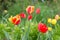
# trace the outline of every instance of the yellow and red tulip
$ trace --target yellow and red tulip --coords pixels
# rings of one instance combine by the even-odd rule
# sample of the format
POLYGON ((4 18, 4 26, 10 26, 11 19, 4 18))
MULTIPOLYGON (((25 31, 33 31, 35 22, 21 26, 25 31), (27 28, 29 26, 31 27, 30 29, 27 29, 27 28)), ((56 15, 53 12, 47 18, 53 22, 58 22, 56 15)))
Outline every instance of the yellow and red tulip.
POLYGON ((32 14, 34 11, 34 6, 29 6, 26 8, 26 12, 29 14, 32 14))
POLYGON ((18 25, 21 21, 20 17, 21 16, 17 15, 13 17, 11 16, 9 19, 9 21, 16 25, 18 25))

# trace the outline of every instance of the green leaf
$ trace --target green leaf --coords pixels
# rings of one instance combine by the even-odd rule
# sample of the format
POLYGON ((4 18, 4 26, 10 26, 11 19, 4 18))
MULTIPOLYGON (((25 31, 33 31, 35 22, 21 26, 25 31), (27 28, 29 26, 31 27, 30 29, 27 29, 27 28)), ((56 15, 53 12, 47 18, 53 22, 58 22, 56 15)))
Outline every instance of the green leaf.
POLYGON ((10 40, 9 35, 5 30, 2 31, 4 32, 6 38, 8 39, 6 40, 10 40))

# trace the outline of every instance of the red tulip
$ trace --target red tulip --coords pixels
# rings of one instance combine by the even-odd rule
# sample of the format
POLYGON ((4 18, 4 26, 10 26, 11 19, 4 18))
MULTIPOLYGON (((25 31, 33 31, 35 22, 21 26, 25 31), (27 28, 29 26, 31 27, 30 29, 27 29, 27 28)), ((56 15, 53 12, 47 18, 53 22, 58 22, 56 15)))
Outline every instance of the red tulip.
POLYGON ((32 19, 32 15, 28 15, 28 20, 31 20, 32 19))
POLYGON ((36 10, 36 14, 39 14, 40 12, 40 8, 37 8, 36 10))
POLYGON ((26 14, 22 13, 20 15, 21 18, 26 18, 26 14))
POLYGON ((43 33, 46 33, 48 29, 46 25, 42 23, 39 23, 38 26, 38 30, 43 33))

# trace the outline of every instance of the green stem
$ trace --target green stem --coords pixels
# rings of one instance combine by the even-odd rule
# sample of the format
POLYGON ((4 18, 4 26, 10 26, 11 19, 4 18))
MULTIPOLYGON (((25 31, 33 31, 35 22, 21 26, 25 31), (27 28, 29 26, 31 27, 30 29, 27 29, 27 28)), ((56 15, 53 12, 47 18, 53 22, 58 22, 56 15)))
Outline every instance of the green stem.
POLYGON ((23 38, 21 39, 24 40, 28 40, 29 36, 30 28, 30 22, 29 20, 29 25, 27 29, 23 38))
POLYGON ((39 32, 37 39, 38 40, 40 40, 40 34, 39 32))

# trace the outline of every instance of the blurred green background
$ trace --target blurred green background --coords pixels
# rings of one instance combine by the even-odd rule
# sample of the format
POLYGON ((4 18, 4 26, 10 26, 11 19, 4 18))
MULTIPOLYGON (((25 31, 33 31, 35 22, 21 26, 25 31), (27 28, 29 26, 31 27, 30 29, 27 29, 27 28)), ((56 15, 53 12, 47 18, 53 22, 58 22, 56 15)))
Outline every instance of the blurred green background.
POLYGON ((45 14, 50 14, 50 12, 52 16, 52 12, 54 14, 60 14, 60 10, 59 12, 60 8, 60 0, 0 0, 0 19, 2 15, 3 16, 6 16, 8 14, 11 15, 15 15, 23 11, 25 12, 26 7, 29 5, 34 5, 36 7, 40 7, 41 9, 41 13, 43 9, 43 12, 45 12, 45 14), (7 14, 4 12, 4 10, 7 10, 9 12, 7 14))

